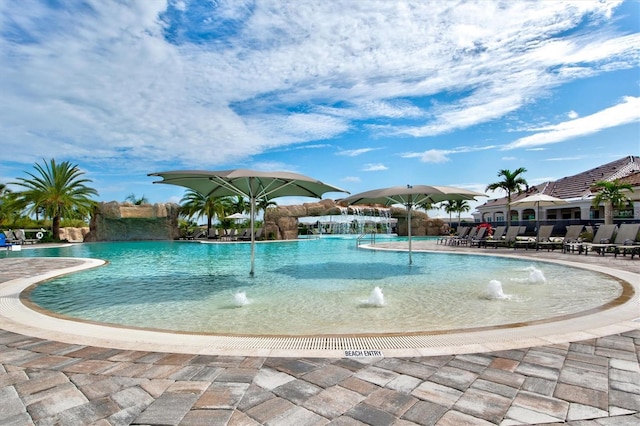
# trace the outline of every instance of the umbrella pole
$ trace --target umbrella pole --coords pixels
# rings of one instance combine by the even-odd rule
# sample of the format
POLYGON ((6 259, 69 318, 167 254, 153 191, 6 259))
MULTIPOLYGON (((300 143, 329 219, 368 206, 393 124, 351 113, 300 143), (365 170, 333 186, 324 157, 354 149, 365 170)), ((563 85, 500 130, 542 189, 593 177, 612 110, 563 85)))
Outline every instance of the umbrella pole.
POLYGON ((540 204, 538 201, 537 206, 537 211, 536 215, 537 223, 537 232, 536 239, 537 243, 539 243, 540 223, 540 213, 539 204, 540 204))
POLYGON ((409 203, 407 203, 407 208, 408 230, 408 240, 409 260, 409 265, 413 264, 412 263, 412 247, 411 216, 411 196, 409 196, 409 203))
POLYGON ((255 251, 255 232, 254 228, 255 212, 255 207, 256 201, 254 195, 250 199, 251 210, 250 213, 250 219, 251 233, 250 231, 251 239, 251 263, 250 276, 253 277, 254 275, 255 251))

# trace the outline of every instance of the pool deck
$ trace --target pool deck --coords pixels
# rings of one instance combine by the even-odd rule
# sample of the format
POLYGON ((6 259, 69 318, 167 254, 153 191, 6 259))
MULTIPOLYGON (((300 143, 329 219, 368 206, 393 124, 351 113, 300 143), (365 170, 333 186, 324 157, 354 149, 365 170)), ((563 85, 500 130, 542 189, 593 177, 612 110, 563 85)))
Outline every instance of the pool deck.
MULTIPOLYGON (((241 354, 237 351, 188 351, 189 336, 182 336, 186 349, 171 351, 175 343, 135 346, 135 338, 127 340, 128 330, 114 328, 112 336, 95 336, 97 340, 68 341, 68 334, 57 335, 45 326, 49 317, 38 317, 44 328, 19 323, 21 311, 12 311, 19 303, 17 295, 5 294, 0 305, 0 425, 57 424, 140 425, 368 425, 462 425, 570 424, 577 425, 640 425, 640 305, 635 298, 637 317, 584 332, 555 332, 566 339, 552 341, 536 338, 522 340, 512 330, 513 346, 495 350, 488 345, 449 348, 438 346, 435 356, 408 352, 406 356, 393 355, 356 357, 344 356, 296 356, 295 350, 260 352, 241 354), (122 348, 121 338, 132 347, 122 348)), ((64 268, 75 268, 83 262, 75 259, 3 258, 0 252, 0 289, 49 276, 64 268)), ((594 268, 615 268, 640 285, 640 258, 569 254, 519 250, 515 254, 533 259, 578 262, 594 268)), ((514 249, 484 249, 444 246, 416 239, 412 249, 513 255, 514 249)), ((407 243, 380 242, 377 249, 405 250, 407 243)))

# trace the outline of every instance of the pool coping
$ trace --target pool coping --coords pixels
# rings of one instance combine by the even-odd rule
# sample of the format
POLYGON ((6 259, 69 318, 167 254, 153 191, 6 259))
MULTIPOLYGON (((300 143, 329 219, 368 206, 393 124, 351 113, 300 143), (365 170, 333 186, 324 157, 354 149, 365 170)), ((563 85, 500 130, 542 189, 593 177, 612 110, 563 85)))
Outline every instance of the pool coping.
MULTIPOLYGON (((46 272, 7 281, 0 285, 0 327, 8 331, 61 342, 119 349, 211 355, 279 357, 312 357, 333 358, 349 356, 369 356, 406 357, 482 353, 585 340, 640 329, 640 274, 613 268, 558 259, 535 259, 540 261, 560 264, 604 273, 625 281, 634 288, 634 293, 625 303, 605 310, 573 318, 561 319, 537 324, 485 330, 381 336, 328 336, 306 337, 284 336, 262 337, 178 333, 121 327, 59 318, 30 309, 21 301, 20 294, 32 285, 51 278, 103 265, 104 261, 98 259, 72 258, 82 263, 73 267, 58 268, 54 265, 46 272)), ((449 251, 461 255, 486 255, 524 259, 531 258, 516 254, 449 251)), ((379 250, 405 251, 396 247, 364 247, 379 250)), ((425 253, 432 250, 415 250, 425 253)))

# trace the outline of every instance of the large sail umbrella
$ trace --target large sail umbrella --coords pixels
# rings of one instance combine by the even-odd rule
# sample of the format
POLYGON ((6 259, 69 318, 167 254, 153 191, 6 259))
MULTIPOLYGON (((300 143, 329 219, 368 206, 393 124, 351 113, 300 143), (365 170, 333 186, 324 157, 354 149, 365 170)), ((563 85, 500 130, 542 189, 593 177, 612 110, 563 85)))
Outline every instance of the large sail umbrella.
POLYGON ((540 207, 547 207, 557 205, 567 204, 568 202, 566 200, 554 197, 542 193, 538 193, 533 195, 511 202, 511 206, 517 205, 524 206, 530 206, 536 208, 536 221, 537 237, 539 237, 540 223, 540 207))
POLYGON ((153 183, 170 184, 189 188, 208 197, 216 197, 240 195, 249 199, 251 207, 250 213, 251 227, 251 266, 250 275, 254 276, 255 242, 255 235, 254 226, 256 206, 256 200, 267 199, 267 200, 287 196, 295 196, 321 198, 324 193, 331 192, 349 192, 334 186, 329 185, 307 176, 289 172, 269 172, 244 169, 235 169, 218 171, 187 170, 152 173, 148 176, 158 176, 164 179, 153 183))
POLYGON ((449 200, 471 200, 481 196, 486 196, 485 194, 461 188, 446 186, 412 185, 406 185, 377 189, 356 194, 350 196, 340 201, 347 204, 381 204, 387 206, 395 204, 401 204, 405 206, 407 210, 408 230, 408 238, 409 264, 412 264, 411 227, 411 212, 414 206, 421 205, 427 203, 436 203, 449 200))

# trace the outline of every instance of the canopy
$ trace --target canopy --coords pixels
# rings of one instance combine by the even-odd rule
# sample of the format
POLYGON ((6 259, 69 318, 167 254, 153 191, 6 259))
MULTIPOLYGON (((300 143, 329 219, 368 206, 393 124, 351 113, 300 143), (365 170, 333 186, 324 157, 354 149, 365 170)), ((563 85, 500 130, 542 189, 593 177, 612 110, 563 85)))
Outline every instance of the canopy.
POLYGON ((231 215, 225 217, 225 219, 244 220, 249 219, 249 217, 244 215, 241 213, 235 213, 231 215))
POLYGON ((479 196, 486 196, 485 194, 461 188, 446 186, 412 185, 406 185, 377 189, 352 195, 340 201, 349 204, 381 204, 387 206, 395 204, 401 204, 405 205, 407 209, 408 231, 409 265, 412 263, 411 230, 411 212, 414 206, 429 203, 435 203, 450 200, 472 200, 479 196))
POLYGON ((216 171, 190 170, 151 173, 149 176, 158 176, 164 179, 153 183, 161 183, 187 187, 208 197, 218 197, 239 195, 249 199, 251 206, 250 216, 251 222, 251 266, 250 275, 254 276, 255 242, 255 232, 254 227, 256 204, 256 200, 264 199, 268 200, 286 196, 295 196, 319 198, 326 192, 348 192, 340 188, 326 184, 310 177, 290 172, 268 172, 242 169, 216 171))
POLYGON ((511 206, 517 205, 526 207, 527 206, 536 207, 536 229, 537 235, 539 235, 540 213, 540 206, 547 207, 549 206, 566 204, 568 203, 566 200, 554 197, 542 193, 538 193, 518 200, 512 201, 511 206))

